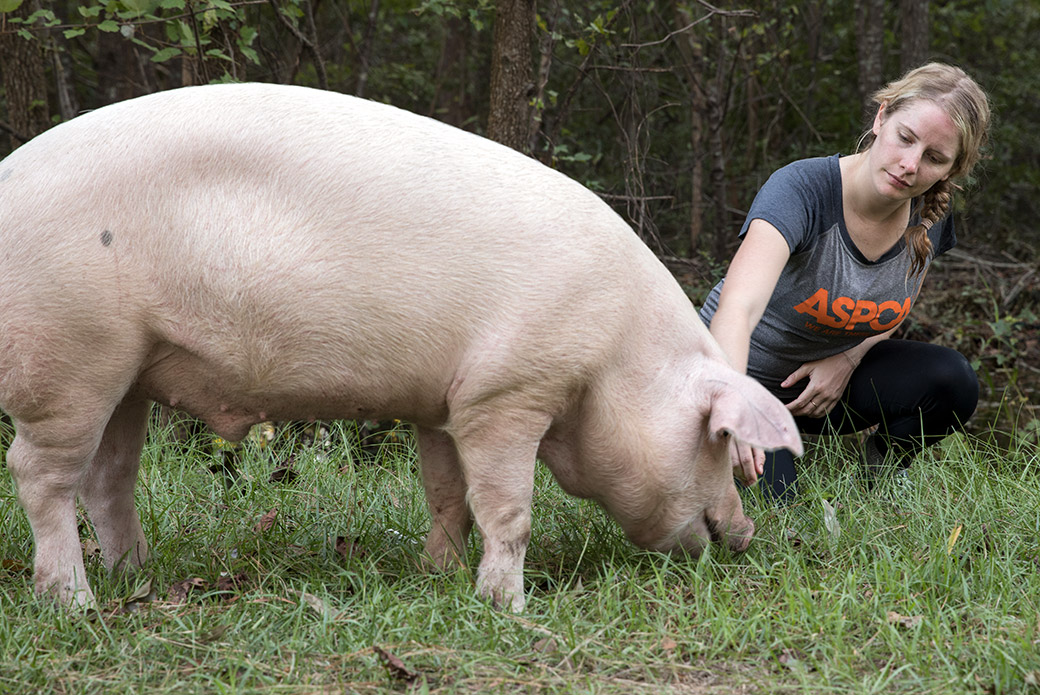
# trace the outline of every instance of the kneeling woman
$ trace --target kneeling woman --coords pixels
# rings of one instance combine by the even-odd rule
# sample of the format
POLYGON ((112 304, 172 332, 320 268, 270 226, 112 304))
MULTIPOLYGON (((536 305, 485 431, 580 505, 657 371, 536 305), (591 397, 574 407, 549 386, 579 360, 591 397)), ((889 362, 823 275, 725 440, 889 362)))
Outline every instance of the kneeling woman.
MULTIPOLYGON (((869 467, 908 466, 916 454, 961 426, 975 412, 979 382, 965 357, 943 346, 889 338, 910 310, 932 260, 954 246, 956 239, 949 211, 953 183, 969 174, 987 137, 989 109, 985 94, 971 78, 956 67, 934 63, 917 68, 874 94, 878 112, 858 154, 799 160, 773 173, 756 197, 741 231, 742 242, 723 280, 712 290, 700 312, 734 367, 746 371, 786 403, 804 434, 850 433, 878 426, 866 444, 865 459, 869 467)), ((767 453, 734 443, 730 450, 736 472, 750 485, 761 475, 776 498, 790 498, 797 474, 789 451, 767 453)))

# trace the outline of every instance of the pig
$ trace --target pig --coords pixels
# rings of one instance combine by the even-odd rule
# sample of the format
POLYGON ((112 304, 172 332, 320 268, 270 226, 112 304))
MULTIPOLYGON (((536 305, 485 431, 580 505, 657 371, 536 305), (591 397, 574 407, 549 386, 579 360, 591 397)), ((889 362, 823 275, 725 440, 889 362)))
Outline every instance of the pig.
POLYGON ((802 449, 789 411, 759 385, 731 368, 675 279, 622 219, 596 195, 567 177, 502 145, 404 110, 336 93, 284 85, 230 84, 181 88, 121 102, 78 116, 34 138, 0 163, 0 405, 17 429, 6 460, 34 536, 34 589, 72 607, 95 607, 77 533, 77 498, 91 519, 108 570, 133 572, 147 560, 148 548, 133 498, 151 401, 187 411, 228 441, 241 440, 253 424, 270 419, 401 418, 415 425, 422 481, 432 520, 423 555, 433 569, 460 564, 474 522, 483 538, 475 590, 501 608, 520 612, 525 605, 522 571, 530 534, 536 458, 548 466, 564 492, 598 501, 637 546, 697 554, 712 540, 745 550, 755 527, 743 512, 727 451, 730 437, 767 449, 802 449))

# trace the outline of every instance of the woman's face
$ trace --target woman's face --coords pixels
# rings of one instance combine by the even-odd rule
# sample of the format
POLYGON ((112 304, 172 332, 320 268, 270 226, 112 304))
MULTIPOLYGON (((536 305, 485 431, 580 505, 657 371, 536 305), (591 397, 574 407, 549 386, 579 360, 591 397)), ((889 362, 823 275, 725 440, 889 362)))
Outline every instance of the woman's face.
POLYGON ((939 181, 949 177, 959 152, 960 134, 954 123, 940 106, 928 100, 914 100, 894 113, 887 113, 884 103, 879 109, 872 129, 876 138, 869 151, 878 192, 885 196, 902 200, 920 196, 939 181))

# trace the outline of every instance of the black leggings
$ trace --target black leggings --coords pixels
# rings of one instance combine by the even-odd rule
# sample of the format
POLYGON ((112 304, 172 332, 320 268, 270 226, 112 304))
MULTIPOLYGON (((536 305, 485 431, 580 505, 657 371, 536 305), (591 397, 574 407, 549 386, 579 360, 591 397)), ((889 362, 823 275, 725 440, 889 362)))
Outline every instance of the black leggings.
MULTIPOLYGON (((898 466, 907 467, 919 452, 960 428, 975 411, 979 395, 978 379, 966 358, 954 349, 916 341, 886 339, 870 349, 853 373, 841 399, 827 416, 819 418, 797 417, 796 422, 801 432, 808 434, 850 434, 878 425, 877 446, 882 455, 892 448, 898 466)), ((795 493, 796 472, 792 454, 785 449, 767 453, 763 478, 765 495, 788 501, 795 493)))

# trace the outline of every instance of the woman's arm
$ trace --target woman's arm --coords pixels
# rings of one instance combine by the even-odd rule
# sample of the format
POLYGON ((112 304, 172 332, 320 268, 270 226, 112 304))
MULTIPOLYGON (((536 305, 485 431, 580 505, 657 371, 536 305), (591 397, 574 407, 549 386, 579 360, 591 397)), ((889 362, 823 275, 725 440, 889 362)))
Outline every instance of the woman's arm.
MULTIPOLYGON (((788 244, 776 227, 762 219, 755 219, 751 223, 728 269, 716 312, 712 318, 710 330, 733 367, 742 373, 746 372, 751 334, 763 315, 784 266, 790 256, 788 244)), ((748 485, 754 484, 763 472, 765 455, 762 450, 731 440, 730 452, 732 465, 748 485)))
POLYGON ((710 331, 722 348, 732 366, 742 373, 746 372, 751 334, 764 312, 782 271, 790 256, 787 242, 775 226, 761 219, 755 219, 751 223, 728 269, 716 312, 712 318, 710 331))

